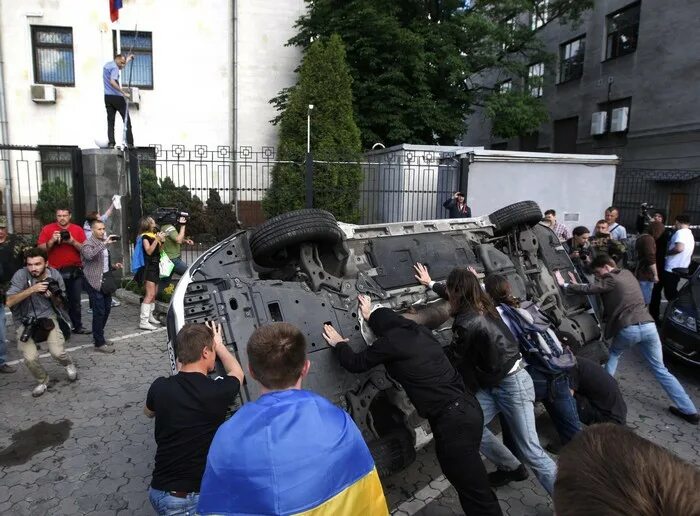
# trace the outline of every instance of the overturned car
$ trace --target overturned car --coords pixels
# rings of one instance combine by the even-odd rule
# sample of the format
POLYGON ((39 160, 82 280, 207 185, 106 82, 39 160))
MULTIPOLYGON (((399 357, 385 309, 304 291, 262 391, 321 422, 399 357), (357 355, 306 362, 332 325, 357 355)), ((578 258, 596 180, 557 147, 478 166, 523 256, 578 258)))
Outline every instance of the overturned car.
MULTIPOLYGON (((402 469, 414 459, 416 442, 427 436, 427 423, 419 418, 401 387, 380 366, 365 374, 353 374, 343 369, 322 337, 323 323, 332 323, 356 350, 366 346, 360 332, 356 298, 359 293, 370 295, 374 301, 401 312, 421 313, 437 297, 415 281, 413 265, 419 261, 427 266, 434 280, 443 280, 456 266, 471 266, 482 276, 496 273, 506 276, 517 298, 534 300, 561 332, 569 335, 568 343, 576 353, 599 359, 605 351, 597 318, 586 296, 564 296, 553 277, 553 271, 574 272, 573 264, 552 230, 538 223, 543 216, 537 203, 525 200, 482 217, 363 225, 340 224, 329 212, 314 209, 289 212, 273 218, 254 230, 240 230, 207 251, 194 262, 180 281, 173 295, 167 319, 171 368, 176 373, 176 357, 172 342, 177 331, 185 324, 215 320, 221 322, 226 343, 247 371, 246 341, 257 326, 283 320, 300 328, 306 337, 311 368, 304 387, 321 394, 349 412, 364 435, 382 475, 402 469)), ((241 392, 241 403, 256 399, 259 393, 255 382, 247 382, 241 392)), ((449 322, 433 330, 446 346, 451 338, 449 322)))

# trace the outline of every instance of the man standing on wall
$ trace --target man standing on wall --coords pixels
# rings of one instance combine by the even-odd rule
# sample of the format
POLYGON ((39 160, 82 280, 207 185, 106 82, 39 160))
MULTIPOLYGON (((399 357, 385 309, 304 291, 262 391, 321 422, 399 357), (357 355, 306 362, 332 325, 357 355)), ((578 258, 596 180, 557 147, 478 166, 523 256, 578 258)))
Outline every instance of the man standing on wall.
POLYGON ((127 117, 127 101, 130 97, 129 93, 122 88, 119 81, 119 73, 134 57, 131 53, 127 58, 122 54, 117 54, 112 61, 105 64, 103 68, 104 100, 107 113, 108 133, 108 147, 113 148, 115 145, 114 128, 115 118, 117 111, 121 116, 123 121, 127 127, 127 146, 133 147, 133 137, 131 123, 131 117, 127 117))

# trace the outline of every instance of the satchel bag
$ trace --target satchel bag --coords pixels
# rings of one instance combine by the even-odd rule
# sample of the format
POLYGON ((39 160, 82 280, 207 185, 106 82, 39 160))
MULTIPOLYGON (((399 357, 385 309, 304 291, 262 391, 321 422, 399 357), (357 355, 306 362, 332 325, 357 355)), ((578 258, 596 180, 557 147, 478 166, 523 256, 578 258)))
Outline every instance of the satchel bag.
POLYGON ((173 271, 175 266, 171 259, 166 255, 165 251, 161 251, 160 256, 159 266, 159 270, 160 278, 169 278, 173 271))
POLYGON ((105 295, 110 296, 114 294, 118 288, 117 282, 111 270, 103 273, 102 278, 100 291, 105 295))

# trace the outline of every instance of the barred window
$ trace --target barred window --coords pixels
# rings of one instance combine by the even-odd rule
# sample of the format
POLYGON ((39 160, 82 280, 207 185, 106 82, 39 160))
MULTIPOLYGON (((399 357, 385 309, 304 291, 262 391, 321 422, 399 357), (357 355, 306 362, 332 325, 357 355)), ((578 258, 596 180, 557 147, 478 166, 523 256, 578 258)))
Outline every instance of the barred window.
POLYGON ((72 28, 68 27, 31 26, 31 32, 35 82, 41 84, 52 84, 62 86, 75 86, 73 41, 72 28))
POLYGON ((610 59, 629 54, 635 52, 638 39, 640 12, 641 6, 638 2, 606 16, 607 28, 606 55, 606 59, 610 59))
POLYGON ((41 170, 42 174, 42 182, 52 182, 57 178, 66 184, 68 188, 72 188, 72 156, 71 147, 62 148, 58 147, 40 147, 41 170))
POLYGON ((583 69, 585 49, 585 37, 581 37, 566 43, 560 45, 560 73, 559 82, 565 82, 574 79, 580 78, 583 74, 583 69))
MULTIPOLYGON (((130 51, 134 56, 134 60, 130 61, 121 72, 121 81, 123 86, 133 86, 145 89, 154 89, 153 72, 152 32, 120 31, 121 53, 126 56, 130 51)), ((117 49, 117 33, 113 30, 113 42, 114 52, 116 55, 117 49)))
POLYGON ((501 82, 497 85, 497 92, 500 93, 506 93, 511 91, 512 89, 512 82, 511 78, 501 82))
POLYGON ((536 30, 546 24, 549 20, 549 0, 538 0, 535 5, 535 10, 531 14, 531 29, 536 30))
POLYGON ((544 70, 544 63, 540 62, 529 66, 528 71, 527 87, 531 96, 536 97, 541 97, 543 94, 544 70))

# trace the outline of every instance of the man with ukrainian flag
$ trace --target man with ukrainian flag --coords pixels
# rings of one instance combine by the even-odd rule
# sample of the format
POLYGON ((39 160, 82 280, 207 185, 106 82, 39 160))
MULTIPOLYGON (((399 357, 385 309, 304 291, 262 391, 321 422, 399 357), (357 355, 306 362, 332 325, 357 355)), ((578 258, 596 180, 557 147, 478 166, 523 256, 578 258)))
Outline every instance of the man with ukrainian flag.
POLYGON ((387 506, 374 462, 358 428, 347 413, 319 395, 301 389, 302 381, 309 371, 310 363, 306 356, 306 343, 302 332, 289 323, 274 323, 256 329, 247 345, 250 376, 261 384, 262 394, 258 400, 247 403, 228 421, 219 428, 210 447, 201 489, 197 514, 205 515, 233 515, 246 514, 269 515, 327 515, 336 514, 366 516, 388 515, 387 506))

